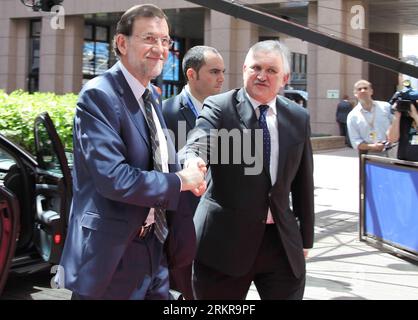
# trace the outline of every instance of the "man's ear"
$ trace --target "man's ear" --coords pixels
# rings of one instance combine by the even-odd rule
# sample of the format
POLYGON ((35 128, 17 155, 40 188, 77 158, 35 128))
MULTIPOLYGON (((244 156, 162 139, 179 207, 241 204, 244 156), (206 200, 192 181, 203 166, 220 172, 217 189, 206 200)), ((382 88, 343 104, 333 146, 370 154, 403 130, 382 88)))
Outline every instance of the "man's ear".
POLYGON ((117 36, 116 34, 116 44, 119 50, 119 51, 123 56, 126 55, 127 51, 127 41, 128 41, 126 36, 122 34, 118 34, 117 36))
POLYGON ((286 74, 285 76, 284 74, 283 81, 283 85, 286 85, 288 82, 290 78, 290 74, 286 74))
POLYGON ((192 80, 196 80, 197 78, 197 74, 195 70, 191 68, 188 68, 186 72, 187 78, 189 81, 192 80))

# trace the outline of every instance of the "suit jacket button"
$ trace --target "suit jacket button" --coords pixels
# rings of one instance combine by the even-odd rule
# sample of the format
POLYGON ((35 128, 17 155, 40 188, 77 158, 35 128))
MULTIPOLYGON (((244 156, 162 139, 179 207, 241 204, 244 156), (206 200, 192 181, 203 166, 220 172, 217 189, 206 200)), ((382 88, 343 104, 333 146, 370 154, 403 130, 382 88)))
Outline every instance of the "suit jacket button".
POLYGON ((262 222, 262 224, 266 224, 266 219, 264 219, 260 222, 262 222))

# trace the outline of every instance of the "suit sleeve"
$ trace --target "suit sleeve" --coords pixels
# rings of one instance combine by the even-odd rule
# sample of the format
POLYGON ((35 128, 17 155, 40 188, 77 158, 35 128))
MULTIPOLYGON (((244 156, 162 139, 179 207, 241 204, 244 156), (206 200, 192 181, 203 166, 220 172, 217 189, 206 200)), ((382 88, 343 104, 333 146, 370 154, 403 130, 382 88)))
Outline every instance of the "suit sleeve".
MULTIPOLYGON (((127 149, 121 133, 123 129, 123 121, 127 121, 122 115, 120 101, 102 90, 92 89, 83 92, 78 103, 74 123, 74 134, 75 156, 79 157, 80 165, 85 165, 97 190, 102 196, 115 201, 146 207, 162 207, 174 211, 177 207, 180 194, 180 179, 173 173, 165 173, 154 171, 146 171, 130 164, 127 158, 127 149)), ((149 153, 147 149, 142 151, 149 153)))
POLYGON ((297 173, 291 187, 293 210, 294 214, 299 218, 300 230, 302 237, 304 248, 312 248, 314 239, 314 192, 313 169, 313 158, 310 137, 310 132, 309 117, 307 117, 305 131, 306 133, 303 152, 297 173))
POLYGON ((205 100, 202 111, 198 118, 194 129, 190 131, 186 144, 179 154, 182 162, 185 160, 195 157, 201 157, 206 163, 210 163, 210 155, 216 152, 212 149, 217 147, 216 139, 218 138, 217 129, 222 128, 221 113, 221 107, 209 98, 205 100))

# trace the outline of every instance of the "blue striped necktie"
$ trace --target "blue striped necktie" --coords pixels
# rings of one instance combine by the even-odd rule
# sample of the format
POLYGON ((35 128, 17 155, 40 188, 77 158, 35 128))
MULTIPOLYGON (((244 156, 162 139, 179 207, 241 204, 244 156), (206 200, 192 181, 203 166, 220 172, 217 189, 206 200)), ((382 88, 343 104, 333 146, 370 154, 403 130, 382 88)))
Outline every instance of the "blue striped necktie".
MULTIPOLYGON (((159 147, 159 143, 157 131, 152 112, 153 105, 151 92, 146 88, 142 96, 144 103, 146 119, 149 127, 150 133, 150 139, 152 147, 154 170, 162 172, 162 163, 161 152, 159 147)), ((162 208, 154 208, 155 227, 154 232, 158 240, 163 244, 168 234, 168 230, 166 218, 166 210, 162 208)))

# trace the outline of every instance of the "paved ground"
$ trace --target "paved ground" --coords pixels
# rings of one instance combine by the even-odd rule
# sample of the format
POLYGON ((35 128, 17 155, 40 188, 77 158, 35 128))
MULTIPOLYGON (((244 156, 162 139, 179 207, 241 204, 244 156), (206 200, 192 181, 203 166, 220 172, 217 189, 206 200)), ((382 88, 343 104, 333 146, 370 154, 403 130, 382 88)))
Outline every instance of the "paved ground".
MULTIPOLYGON (((357 153, 351 148, 342 149, 319 153, 314 155, 315 167, 315 210, 316 214, 315 243, 307 261, 307 281, 304 299, 309 300, 325 300, 332 299, 341 300, 362 299, 379 300, 418 299, 418 265, 381 251, 374 248, 364 242, 359 242, 359 174, 357 153)), ((253 287, 247 299, 258 299, 257 288, 253 287)))
MULTIPOLYGON (((418 299, 418 265, 376 249, 363 242, 359 241, 358 233, 359 217, 359 189, 358 160, 356 152, 347 148, 314 154, 315 166, 315 179, 316 237, 315 246, 311 251, 307 263, 307 283, 305 293, 305 300, 323 300, 336 299, 343 300, 412 299, 418 299)), ((51 276, 47 270, 30 276, 24 275, 13 275, 9 280, 3 298, 12 299, 33 299, 37 300, 64 299, 69 299, 70 295, 69 291, 65 290, 50 289, 49 282, 51 276)), ((256 289, 253 285, 246 299, 259 299, 256 289)))

